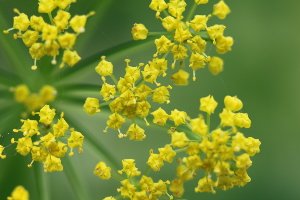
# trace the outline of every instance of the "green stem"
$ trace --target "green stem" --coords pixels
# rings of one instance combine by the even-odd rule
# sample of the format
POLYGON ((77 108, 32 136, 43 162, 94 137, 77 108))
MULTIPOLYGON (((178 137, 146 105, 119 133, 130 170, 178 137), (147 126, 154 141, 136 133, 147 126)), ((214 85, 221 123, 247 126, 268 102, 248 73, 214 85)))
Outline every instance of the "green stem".
POLYGON ((185 152, 187 148, 188 147, 183 147, 185 148, 173 150, 177 153, 176 154, 181 152, 185 152))
POLYGON ((186 21, 190 21, 190 20, 194 13, 197 7, 197 5, 195 2, 194 4, 189 12, 187 18, 186 16, 186 21))
POLYGON ((168 13, 165 8, 163 11, 163 13, 166 17, 170 15, 168 13))
POLYGON ((112 73, 110 76, 113 81, 115 84, 116 86, 118 83, 118 82, 114 75, 112 73))
POLYGON ((39 199, 48 200, 50 200, 51 195, 50 193, 49 186, 46 175, 43 170, 42 164, 36 163, 32 166, 34 167, 34 171, 36 179, 38 189, 39 193, 39 199))
POLYGON ((53 18, 51 12, 49 12, 48 15, 50 22, 52 25, 56 25, 53 23, 53 18))
POLYGON ((89 196, 88 192, 86 191, 86 187, 84 187, 84 184, 82 180, 82 177, 79 177, 79 173, 75 170, 74 166, 69 159, 71 159, 67 156, 65 156, 63 162, 64 160, 65 169, 63 170, 67 177, 68 181, 76 195, 77 198, 78 196, 78 199, 91 199, 89 196))
POLYGON ((112 177, 118 181, 119 182, 124 180, 124 178, 122 178, 119 176, 113 173, 111 173, 111 177, 112 177))
POLYGON ((148 166, 146 170, 143 174, 143 175, 148 176, 148 175, 150 172, 152 168, 149 166, 148 166))
POLYGON ((140 79, 138 83, 136 85, 137 88, 146 81, 144 79, 140 79))
POLYGON ((207 127, 207 132, 209 135, 210 131, 210 114, 207 113, 207 117, 206 121, 207 127))
POLYGON ((148 36, 159 35, 164 35, 169 34, 169 32, 163 31, 161 32, 148 32, 148 36))

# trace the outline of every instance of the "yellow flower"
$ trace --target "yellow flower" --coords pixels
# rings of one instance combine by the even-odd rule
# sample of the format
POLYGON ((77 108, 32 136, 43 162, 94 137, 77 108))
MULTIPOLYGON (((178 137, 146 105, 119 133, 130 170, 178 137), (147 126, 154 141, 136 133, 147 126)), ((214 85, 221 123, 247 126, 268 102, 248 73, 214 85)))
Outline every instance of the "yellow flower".
POLYGON ((172 80, 173 80, 175 85, 188 85, 188 83, 189 73, 181 69, 179 69, 178 72, 177 72, 173 74, 172 75, 170 78, 172 80))
POLYGON ((224 108, 222 112, 222 113, 219 114, 219 116, 221 119, 221 123, 220 123, 222 127, 228 126, 232 126, 235 124, 233 123, 234 117, 234 113, 230 110, 224 108))
POLYGON ((260 147, 261 141, 260 143, 259 139, 255 139, 251 137, 248 137, 246 141, 245 148, 244 148, 247 153, 251 156, 254 156, 255 154, 260 152, 259 145, 260 147))
POLYGON ((38 32, 36 31, 27 30, 23 35, 22 33, 22 39, 24 43, 27 47, 31 47, 37 40, 38 38, 38 32))
POLYGON ((209 63, 209 69, 212 74, 215 75, 219 74, 222 70, 223 72, 223 64, 224 64, 222 59, 218 57, 214 57, 216 56, 212 57, 209 63))
POLYGON ((167 38, 163 35, 158 39, 156 39, 154 43, 155 43, 157 51, 157 53, 167 53, 169 49, 169 47, 173 46, 175 44, 173 43, 167 38))
POLYGON ((21 103, 26 101, 30 93, 30 92, 27 86, 23 84, 22 85, 18 85, 15 89, 14 87, 14 97, 16 101, 21 103))
POLYGON ((164 18, 160 18, 162 22, 162 26, 168 31, 171 31, 179 27, 179 24, 180 18, 176 18, 175 20, 175 18, 171 16, 168 16, 164 18))
POLYGON ((32 142, 31 137, 30 137, 24 136, 26 137, 19 138, 17 143, 18 143, 17 147, 16 148, 17 152, 24 156, 26 156, 31 150, 33 146, 32 142))
MULTIPOLYGON (((49 56, 53 56, 56 57, 54 56, 59 55, 59 49, 60 47, 58 43, 54 40, 52 41, 46 41, 44 44, 44 48, 45 54, 49 56)), ((54 60, 56 59, 52 60, 52 64, 56 64, 56 60, 54 60)))
POLYGON ((217 17, 220 19, 224 19, 228 13, 229 14, 231 12, 229 8, 226 3, 222 0, 220 2, 214 5, 213 10, 214 8, 213 15, 219 16, 217 17))
POLYGON ((107 125, 109 128, 116 129, 114 130, 120 129, 122 124, 125 123, 125 119, 119 114, 118 113, 114 113, 109 116, 109 120, 107 121, 107 125))
POLYGON ((63 62, 61 66, 59 67, 61 68, 63 67, 63 63, 65 63, 69 65, 71 67, 73 67, 80 59, 81 61, 81 58, 77 53, 76 51, 71 51, 68 49, 64 51, 63 58, 62 57, 63 62))
POLYGON ((139 67, 132 67, 128 65, 129 60, 128 59, 127 66, 125 69, 126 73, 124 76, 124 77, 129 83, 134 84, 140 77, 140 71, 139 67))
POLYGON ((136 115, 140 117, 141 118, 146 118, 148 116, 149 110, 151 107, 150 103, 148 101, 144 100, 140 102, 137 102, 136 107, 136 115))
POLYGON ((175 30, 174 40, 180 42, 178 43, 183 43, 185 41, 189 38, 193 36, 192 35, 188 29, 186 29, 184 30, 181 26, 175 30))
POLYGON ((43 86, 39 93, 42 101, 46 103, 46 102, 50 102, 54 100, 56 96, 57 92, 55 88, 51 86, 47 85, 46 85, 44 86, 43 86))
POLYGON ((88 97, 86 100, 84 105, 83 106, 84 110, 90 115, 94 115, 96 113, 100 112, 99 106, 100 108, 99 99, 95 98, 88 97))
POLYGON ((197 51, 195 52, 201 53, 205 51, 206 47, 206 41, 202 39, 199 35, 197 35, 192 38, 186 41, 190 44, 192 52, 193 51, 197 51))
POLYGON ((198 171, 201 167, 203 163, 201 160, 200 156, 198 155, 191 155, 193 156, 185 157, 181 160, 185 163, 187 168, 192 171, 198 171))
POLYGON ((32 58, 38 60, 45 55, 44 47, 43 47, 42 43, 35 43, 30 47, 29 52, 32 58))
POLYGON ((206 22, 207 24, 208 18, 211 16, 199 15, 195 15, 194 19, 190 21, 189 25, 197 32, 199 32, 201 30, 205 30, 207 27, 206 22))
POLYGON ((28 28, 30 24, 30 22, 27 15, 23 13, 20 13, 17 9, 13 9, 15 10, 13 11, 19 14, 19 16, 15 16, 14 19, 13 28, 16 29, 20 31, 26 31, 28 28))
POLYGON ((187 138, 185 133, 184 132, 180 132, 174 131, 176 132, 172 133, 171 145, 174 147, 183 148, 188 144, 189 139, 187 138))
POLYGON ((227 95, 224 99, 224 102, 226 109, 230 110, 234 112, 239 111, 241 108, 242 110, 243 105, 242 101, 235 96, 233 97, 227 95))
POLYGON ((213 44, 216 44, 215 39, 217 39, 221 37, 222 36, 223 36, 224 29, 227 28, 223 25, 216 25, 218 24, 211 26, 206 28, 207 32, 209 36, 213 41, 213 44))
POLYGON ((71 129, 71 135, 68 139, 68 145, 71 149, 71 151, 69 155, 72 156, 73 154, 72 150, 73 148, 82 147, 83 143, 84 137, 80 132, 76 131, 73 130, 75 129, 71 129))
POLYGON ((58 6, 55 4, 55 0, 39 0, 39 1, 38 5, 39 3, 38 12, 41 13, 49 13, 53 11, 51 10, 53 10, 58 6))
POLYGON ((186 166, 182 164, 180 165, 176 168, 176 175, 183 181, 187 181, 192 179, 193 178, 193 174, 192 171, 187 168, 187 166, 186 166))
POLYGON ((144 80, 151 83, 156 82, 157 76, 159 75, 159 71, 152 65, 147 64, 144 68, 144 72, 143 70, 142 73, 144 80))
POLYGON ((244 113, 237 113, 234 118, 234 125, 235 125, 241 128, 250 128, 251 124, 251 120, 249 119, 248 114, 244 113))
POLYGON ((1 159, 5 159, 6 157, 6 155, 3 155, 3 152, 4 150, 6 148, 1 145, 0 146, 0 157, 1 159))
POLYGON ((163 160, 160 154, 155 154, 151 152, 150 155, 149 160, 148 158, 147 164, 155 171, 160 171, 160 169, 164 164, 163 160))
POLYGON ((172 180, 169 188, 169 190, 174 193, 172 194, 177 197, 181 197, 182 196, 184 192, 184 190, 183 183, 185 182, 180 179, 175 178, 173 181, 172 180))
POLYGON ((200 99, 200 105, 199 110, 202 111, 207 112, 205 113, 211 114, 213 113, 218 104, 214 99, 213 96, 210 95, 206 97, 200 99))
POLYGON ((63 117, 64 113, 61 113, 60 120, 59 118, 57 123, 53 125, 53 129, 54 133, 53 133, 56 138, 63 136, 64 136, 65 131, 69 128, 69 125, 68 124, 63 117))
POLYGON ((47 24, 48 25, 45 25, 42 31, 42 40, 54 40, 56 39, 58 34, 58 30, 56 26, 51 25, 47 24))
POLYGON ((56 113, 55 114, 55 109, 50 109, 50 106, 48 105, 46 105, 41 108, 39 113, 38 113, 40 117, 39 123, 40 122, 41 122, 45 124, 51 124, 54 117, 56 113))
POLYGON ((74 31, 74 32, 78 33, 82 33, 85 32, 85 26, 87 18, 88 17, 84 15, 80 16, 76 15, 70 20, 70 25, 74 31))
POLYGON ((27 190, 22 186, 17 186, 13 191, 11 195, 11 197, 7 197, 8 200, 29 200, 29 194, 27 190))
POLYGON ((101 162, 98 163, 95 168, 93 172, 96 175, 100 177, 98 178, 105 179, 110 179, 111 175, 111 168, 106 166, 106 163, 101 161, 101 162))
POLYGON ((160 103, 164 103, 166 101, 167 103, 171 102, 167 99, 169 99, 169 94, 170 96, 168 89, 169 89, 173 88, 169 85, 170 86, 163 86, 159 87, 154 90, 153 91, 152 97, 152 101, 160 103))
POLYGON ((197 5, 202 4, 204 4, 208 3, 208 0, 194 0, 197 5))
POLYGON ((170 120, 173 120, 176 127, 177 126, 178 126, 182 124, 185 124, 186 116, 187 118, 187 113, 183 111, 180 111, 176 109, 174 109, 169 116, 170 120))
POLYGON ((64 9, 73 2, 75 1, 73 0, 56 0, 55 3, 60 9, 64 9))
POLYGON ((236 157, 236 167, 240 169, 247 169, 252 165, 252 161, 250 159, 249 154, 245 153, 241 155, 236 157))
POLYGON ((141 141, 142 140, 147 136, 144 134, 145 130, 141 128, 136 124, 131 124, 129 128, 126 133, 128 134, 131 140, 141 141))
POLYGON ((170 3, 168 3, 168 12, 175 17, 178 17, 182 15, 182 14, 185 10, 186 5, 187 5, 184 0, 170 0, 170 3))
POLYGON ((149 6, 151 9, 157 11, 156 15, 157 19, 161 11, 167 8, 167 5, 164 0, 152 0, 149 6))
POLYGON ((122 172, 125 172, 128 178, 129 177, 139 176, 141 173, 141 172, 137 170, 139 169, 135 167, 135 162, 134 164, 135 160, 133 159, 123 159, 122 161, 123 169, 118 171, 118 173, 122 174, 122 172))
POLYGON ((231 46, 233 45, 233 38, 231 37, 226 37, 222 36, 217 39, 216 47, 216 51, 220 54, 223 54, 231 50, 231 46))
POLYGON ((111 75, 113 72, 113 65, 112 63, 105 60, 105 56, 102 56, 101 59, 102 59, 96 67, 95 69, 98 74, 102 76, 104 76, 111 75))
POLYGON ((171 50, 171 52, 173 55, 174 60, 184 59, 188 57, 187 53, 186 53, 188 49, 184 46, 180 44, 176 45, 174 45, 171 50))
POLYGON ((135 22, 134 26, 131 31, 132 35, 134 40, 142 40, 146 39, 148 34, 148 30, 146 28, 143 24, 136 24, 135 22))
POLYGON ((46 24, 41 16, 39 17, 38 17, 34 15, 32 16, 31 16, 30 20, 30 24, 31 28, 32 28, 37 31, 40 32, 42 31, 45 24, 46 24))
POLYGON ((57 38, 61 47, 61 48, 65 48, 72 49, 73 45, 74 45, 76 40, 76 36, 75 34, 66 32, 65 34, 57 36, 59 37, 57 38))
POLYGON ((50 154, 49 153, 44 163, 44 172, 63 171, 63 167, 61 163, 61 159, 54 156, 50 154))
POLYGON ((158 149, 160 153, 160 157, 164 160, 170 163, 172 163, 174 156, 175 158, 176 153, 172 148, 170 145, 165 145, 165 147, 163 148, 158 148, 158 149))
MULTIPOLYGON (((70 13, 62 10, 58 10, 56 17, 54 17, 54 21, 57 28, 61 30, 65 29, 67 26, 69 22, 67 21, 69 20, 71 16, 70 13)), ((58 2, 64 2, 62 1, 55 1, 58 2)), ((65 1, 67 0, 63 0, 65 1)))
POLYGON ((191 120, 190 123, 191 127, 192 125, 192 130, 193 132, 198 134, 200 136, 205 136, 207 133, 208 128, 206 124, 205 125, 205 121, 202 116, 203 115, 199 115, 199 117, 191 120))
POLYGON ((38 146, 33 146, 31 150, 32 160, 35 161, 41 162, 45 162, 46 158, 47 158, 48 154, 47 150, 42 146, 36 147, 38 146))
POLYGON ((151 113, 154 116, 153 123, 157 124, 161 126, 164 126, 169 116, 160 106, 157 110, 151 113))
POLYGON ((38 122, 36 120, 32 120, 28 119, 26 120, 22 120, 20 121, 24 123, 23 124, 19 130, 14 129, 14 132, 18 132, 19 131, 23 132, 24 137, 25 136, 29 136, 30 137, 36 134, 39 135, 40 135, 40 132, 38 130, 38 122))
POLYGON ((206 176, 205 177, 201 179, 198 181, 198 185, 195 189, 195 192, 209 192, 214 194, 217 192, 212 188, 214 187, 214 183, 211 178, 210 178, 206 176))
POLYGON ((102 86, 101 89, 100 93, 103 97, 105 102, 106 101, 110 101, 108 100, 113 99, 116 92, 115 85, 111 85, 105 82, 102 86))

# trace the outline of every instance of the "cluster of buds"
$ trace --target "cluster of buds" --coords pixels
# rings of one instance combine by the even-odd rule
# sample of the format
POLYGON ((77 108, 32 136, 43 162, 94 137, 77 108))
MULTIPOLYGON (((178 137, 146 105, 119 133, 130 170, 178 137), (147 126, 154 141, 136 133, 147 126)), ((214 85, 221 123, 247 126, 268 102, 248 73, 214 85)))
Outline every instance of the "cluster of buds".
POLYGON ((14 94, 14 98, 17 102, 22 103, 24 104, 29 112, 30 113, 39 109, 45 105, 46 104, 53 101, 55 98, 57 94, 57 92, 55 88, 49 85, 44 85, 40 90, 38 94, 34 93, 31 93, 29 89, 26 84, 21 84, 11 88, 10 89, 14 94))
MULTIPOLYGON (((134 184, 131 180, 141 175, 141 173, 135 165, 135 159, 124 159, 122 161, 123 169, 118 171, 119 174, 126 173, 127 178, 125 179, 120 178, 121 187, 116 190, 121 193, 120 194, 122 198, 128 198, 133 200, 144 199, 157 199, 161 196, 165 194, 170 198, 168 199, 173 199, 173 196, 168 194, 167 189, 167 185, 170 184, 170 181, 165 181, 159 180, 158 182, 154 182, 152 178, 143 174, 139 181, 134 181, 134 184)), ((100 161, 96 166, 94 170, 94 174, 98 176, 102 179, 109 179, 112 175, 110 167, 107 167, 105 162, 100 161)), ((104 200, 117 200, 111 196, 103 199, 104 200)))
MULTIPOLYGON (((214 15, 223 20, 230 12, 230 8, 222 0, 218 3, 214 5, 212 15, 194 15, 194 19, 191 19, 197 5, 206 4, 209 0, 195 0, 195 4, 186 18, 182 15, 187 4, 184 0, 170 0, 169 4, 162 0, 152 0, 149 6, 152 9, 156 11, 156 18, 160 19, 167 32, 159 38, 155 40, 156 52, 153 57, 153 63, 164 63, 163 71, 163 75, 166 76, 167 64, 168 60, 166 58, 170 52, 173 56, 173 62, 170 66, 174 69, 177 61, 179 60, 180 62, 178 71, 172 74, 171 78, 176 85, 187 85, 188 83, 189 74, 186 70, 183 61, 189 57, 189 63, 188 67, 193 70, 193 80, 196 81, 196 75, 195 71, 200 68, 204 68, 207 62, 212 74, 216 75, 223 70, 223 60, 220 58, 215 56, 211 57, 205 53, 207 41, 211 41, 216 46, 216 50, 219 54, 223 54, 231 50, 233 43, 232 37, 225 37, 223 34, 226 27, 223 25, 219 25, 207 26, 208 19, 214 15), (161 11, 166 15, 164 18, 160 17, 161 11)), ((139 40, 146 39, 148 35, 152 35, 155 33, 149 33, 145 26, 142 24, 134 24, 132 30, 133 40, 139 40)))
MULTIPOLYGON (((171 143, 163 148, 159 148, 159 154, 155 154, 151 151, 147 164, 155 171, 159 171, 166 161, 171 162, 177 152, 184 152, 188 155, 177 160, 179 164, 176 169, 176 178, 171 182, 170 189, 175 197, 181 197, 184 192, 184 182, 193 179, 197 176, 196 172, 202 169, 205 175, 199 180, 198 185, 195 189, 196 192, 208 192, 215 193, 214 187, 223 190, 227 190, 231 188, 235 185, 239 187, 247 184, 251 180, 246 171, 252 164, 250 157, 260 152, 259 147, 261 143, 259 140, 251 137, 245 137, 243 133, 238 131, 242 128, 250 128, 251 121, 246 113, 242 113, 236 112, 241 109, 243 105, 241 100, 236 97, 226 96, 224 100, 225 107, 219 115, 221 121, 218 127, 210 132, 210 116, 214 111, 218 104, 211 95, 200 99, 200 111, 207 112, 207 120, 205 121, 202 115, 192 120, 183 113, 178 118, 181 124, 185 125, 191 130, 180 132, 176 131, 178 127, 173 117, 169 118, 174 120, 175 126, 169 132, 171 135, 171 143), (212 177, 217 177, 214 182, 212 177), (172 148, 178 148, 175 150, 172 148)), ((159 119, 157 120, 166 121, 168 117, 159 119)), ((167 113, 163 116, 168 116, 167 113)))
MULTIPOLYGON (((142 71, 141 67, 145 65, 140 62, 139 66, 133 67, 129 65, 130 59, 125 59, 126 65, 124 77, 120 77, 119 81, 116 80, 113 75, 113 64, 105 60, 103 55, 101 62, 97 65, 95 69, 98 74, 102 76, 103 84, 100 93, 103 97, 103 99, 106 103, 104 105, 108 104, 112 113, 109 117, 106 128, 103 132, 107 132, 108 127, 119 131, 119 137, 121 138, 129 135, 130 139, 135 140, 141 140, 145 138, 144 130, 134 122, 131 125, 125 134, 121 133, 120 129, 123 123, 125 123, 125 118, 134 120, 137 116, 145 120, 147 127, 149 124, 146 118, 149 114, 151 106, 147 98, 151 97, 152 102, 161 103, 169 103, 169 89, 173 88, 170 86, 161 86, 161 84, 156 82, 157 76, 164 72, 159 70, 161 66, 153 64, 154 65, 146 65, 142 71), (105 76, 111 76, 115 82, 115 86, 106 82, 105 76), (154 89, 150 88, 147 84, 155 85, 154 89)), ((99 107, 100 107, 99 99, 88 97, 83 107, 88 114, 92 115, 100 111, 99 107)))
POLYGON ((17 143, 16 151, 20 154, 24 156, 30 153, 32 158, 32 162, 27 167, 31 167, 33 162, 36 161, 43 163, 45 172, 62 171, 64 166, 61 163, 61 157, 64 157, 69 147, 71 150, 69 156, 74 155, 73 149, 79 147, 79 153, 83 152, 82 146, 84 137, 81 133, 76 131, 72 128, 69 129, 69 125, 64 118, 64 113, 61 113, 60 118, 55 125, 53 122, 53 120, 56 114, 54 109, 50 109, 49 105, 45 105, 39 112, 33 112, 32 115, 38 114, 40 118, 40 121, 27 119, 28 120, 20 120, 23 124, 20 129, 14 129, 13 132, 22 132, 23 136, 16 141, 13 137, 10 143, 17 143), (66 143, 63 142, 64 138, 68 138, 66 143), (68 131, 68 134, 64 134, 68 131), (34 142, 33 139, 37 139, 34 142))
POLYGON ((71 14, 68 12, 71 3, 75 2, 75 0, 56 1, 52 0, 47 1, 39 0, 38 13, 47 13, 49 17, 50 23, 46 23, 43 17, 34 15, 29 18, 26 14, 20 12, 16 9, 13 11, 19 15, 14 18, 13 27, 2 32, 6 33, 6 34, 13 30, 18 30, 18 32, 13 35, 15 39, 20 38, 29 49, 29 52, 35 64, 31 67, 32 71, 37 69, 36 61, 39 60, 46 55, 53 57, 51 62, 54 66, 57 62, 55 57, 59 54, 59 48, 64 49, 63 57, 62 58, 63 62, 60 64, 60 68, 63 68, 65 63, 72 67, 81 59, 77 52, 72 50, 73 47, 76 41, 77 36, 85 31, 85 27, 86 21, 89 16, 94 15, 94 12, 90 12, 89 14, 80 16, 76 15, 71 18, 71 14), (57 8, 56 16, 53 19, 51 13, 57 8), (72 28, 72 32, 66 32, 70 27, 72 28))

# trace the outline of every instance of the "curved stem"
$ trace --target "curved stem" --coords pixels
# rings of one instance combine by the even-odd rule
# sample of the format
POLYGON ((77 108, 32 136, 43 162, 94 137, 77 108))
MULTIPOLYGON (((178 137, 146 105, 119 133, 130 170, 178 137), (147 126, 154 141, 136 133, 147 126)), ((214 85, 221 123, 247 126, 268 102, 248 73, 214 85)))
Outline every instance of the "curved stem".
POLYGON ((190 21, 190 20, 194 13, 197 7, 197 5, 195 2, 194 4, 189 12, 187 18, 186 16, 186 21, 190 21))
POLYGON ((78 176, 79 173, 77 173, 74 167, 74 164, 72 164, 69 157, 67 156, 66 155, 63 161, 65 166, 66 166, 64 170, 63 170, 66 175, 69 182, 74 192, 78 198, 83 200, 86 199, 90 199, 88 192, 86 191, 86 187, 84 187, 84 184, 81 177, 78 176))
POLYGON ((35 176, 39 194, 39 198, 45 200, 50 200, 51 195, 48 188, 49 188, 49 186, 46 175, 43 170, 43 168, 41 164, 37 163, 36 162, 34 166, 33 164, 35 176))
POLYGON ((148 175, 150 172, 152 168, 149 166, 148 166, 146 170, 143 174, 143 175, 148 176, 148 175))

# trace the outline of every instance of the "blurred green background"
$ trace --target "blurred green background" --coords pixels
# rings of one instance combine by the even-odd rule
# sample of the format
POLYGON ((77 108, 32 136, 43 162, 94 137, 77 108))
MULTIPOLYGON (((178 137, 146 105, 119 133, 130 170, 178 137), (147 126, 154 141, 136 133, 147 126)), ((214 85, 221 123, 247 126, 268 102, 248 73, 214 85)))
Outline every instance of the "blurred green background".
MULTIPOLYGON (((76 154, 70 158, 61 159, 64 165, 69 161, 73 168, 65 166, 64 172, 42 173, 42 163, 34 163, 33 168, 26 168, 31 158, 28 156, 24 157, 14 153, 14 145, 7 147, 7 158, 0 161, 0 199, 6 199, 16 185, 23 185, 30 193, 31 199, 40 199, 41 180, 49 199, 78 199, 74 184, 83 186, 91 199, 102 199, 107 196, 116 195, 116 188, 121 186, 116 180, 102 180, 91 173, 98 161, 107 160, 94 147, 109 148, 111 155, 121 163, 121 159, 132 158, 137 159, 137 167, 144 171, 150 147, 155 151, 171 140, 164 130, 153 126, 145 128, 147 137, 143 142, 131 141, 127 138, 119 139, 116 131, 110 129, 106 135, 102 133, 107 117, 106 110, 94 116, 89 116, 81 109, 86 96, 101 98, 98 91, 68 90, 68 85, 73 83, 80 84, 88 83, 96 85, 101 85, 100 76, 93 71, 97 62, 84 66, 84 61, 106 54, 108 60, 114 63, 115 77, 124 75, 125 58, 130 58, 133 66, 151 59, 155 46, 150 42, 136 41, 137 47, 128 49, 122 43, 132 40, 130 31, 134 23, 143 23, 151 31, 158 31, 162 30, 159 20, 155 20, 155 11, 149 9, 150 0, 91 0, 87 1, 80 0, 71 5, 71 14, 86 14, 93 9, 98 14, 88 19, 85 33, 79 36, 74 48, 83 59, 71 69, 67 68, 59 71, 57 66, 50 66, 50 58, 44 58, 38 61, 39 70, 31 71, 30 66, 34 64, 21 40, 14 40, 11 35, 0 34, 0 68, 2 74, 0 88, 0 135, 0 145, 8 146, 12 134, 17 137, 11 129, 20 127, 20 114, 24 107, 12 101, 13 95, 8 92, 9 87, 26 82, 32 91, 37 92, 43 84, 54 84, 59 93, 56 101, 52 105, 59 111, 64 111, 67 119, 76 128, 81 126, 82 134, 90 134, 90 140, 85 142, 83 154, 76 154), (116 51, 106 51, 112 47, 116 51), (77 70, 83 66, 85 70, 77 70), (76 177, 82 180, 78 183, 76 177)), ((185 193, 181 199, 300 199, 299 146, 300 139, 298 126, 300 118, 299 93, 300 74, 299 37, 300 1, 258 1, 254 0, 242 1, 226 0, 232 11, 224 21, 214 17, 208 21, 208 25, 226 24, 225 35, 234 37, 233 51, 221 56, 225 62, 224 71, 216 76, 211 75, 207 68, 197 70, 197 82, 192 82, 187 86, 174 86, 171 92, 171 103, 164 107, 169 112, 175 108, 186 111, 192 118, 199 114, 199 98, 212 94, 219 103, 216 113, 220 113, 225 95, 237 95, 244 103, 243 112, 248 113, 252 123, 252 128, 241 131, 246 135, 259 139, 262 143, 261 152, 252 158, 253 164, 248 171, 252 181, 242 188, 234 188, 228 191, 217 190, 217 194, 193 193, 198 179, 185 183, 185 193)), ((0 29, 7 29, 13 25, 13 7, 29 15, 40 15, 37 11, 37 0, 0 0, 0 29)), ((173 179, 175 172, 174 167, 166 163, 160 172, 151 173, 155 180, 173 179)), ((209 4, 198 6, 196 14, 209 14, 212 10, 212 5, 219 1, 211 0, 209 4)), ((218 125, 218 114, 214 115, 212 125, 218 125)), ((187 0, 187 11, 194 1, 187 0)), ((216 55, 213 46, 208 54, 216 55)), ((157 80, 167 85, 171 81, 157 80)), ((128 125, 124 125, 123 133, 127 129, 128 125)), ((207 47, 208 51, 212 45, 210 43, 207 47)), ((155 104, 154 108, 161 105, 155 104)))

